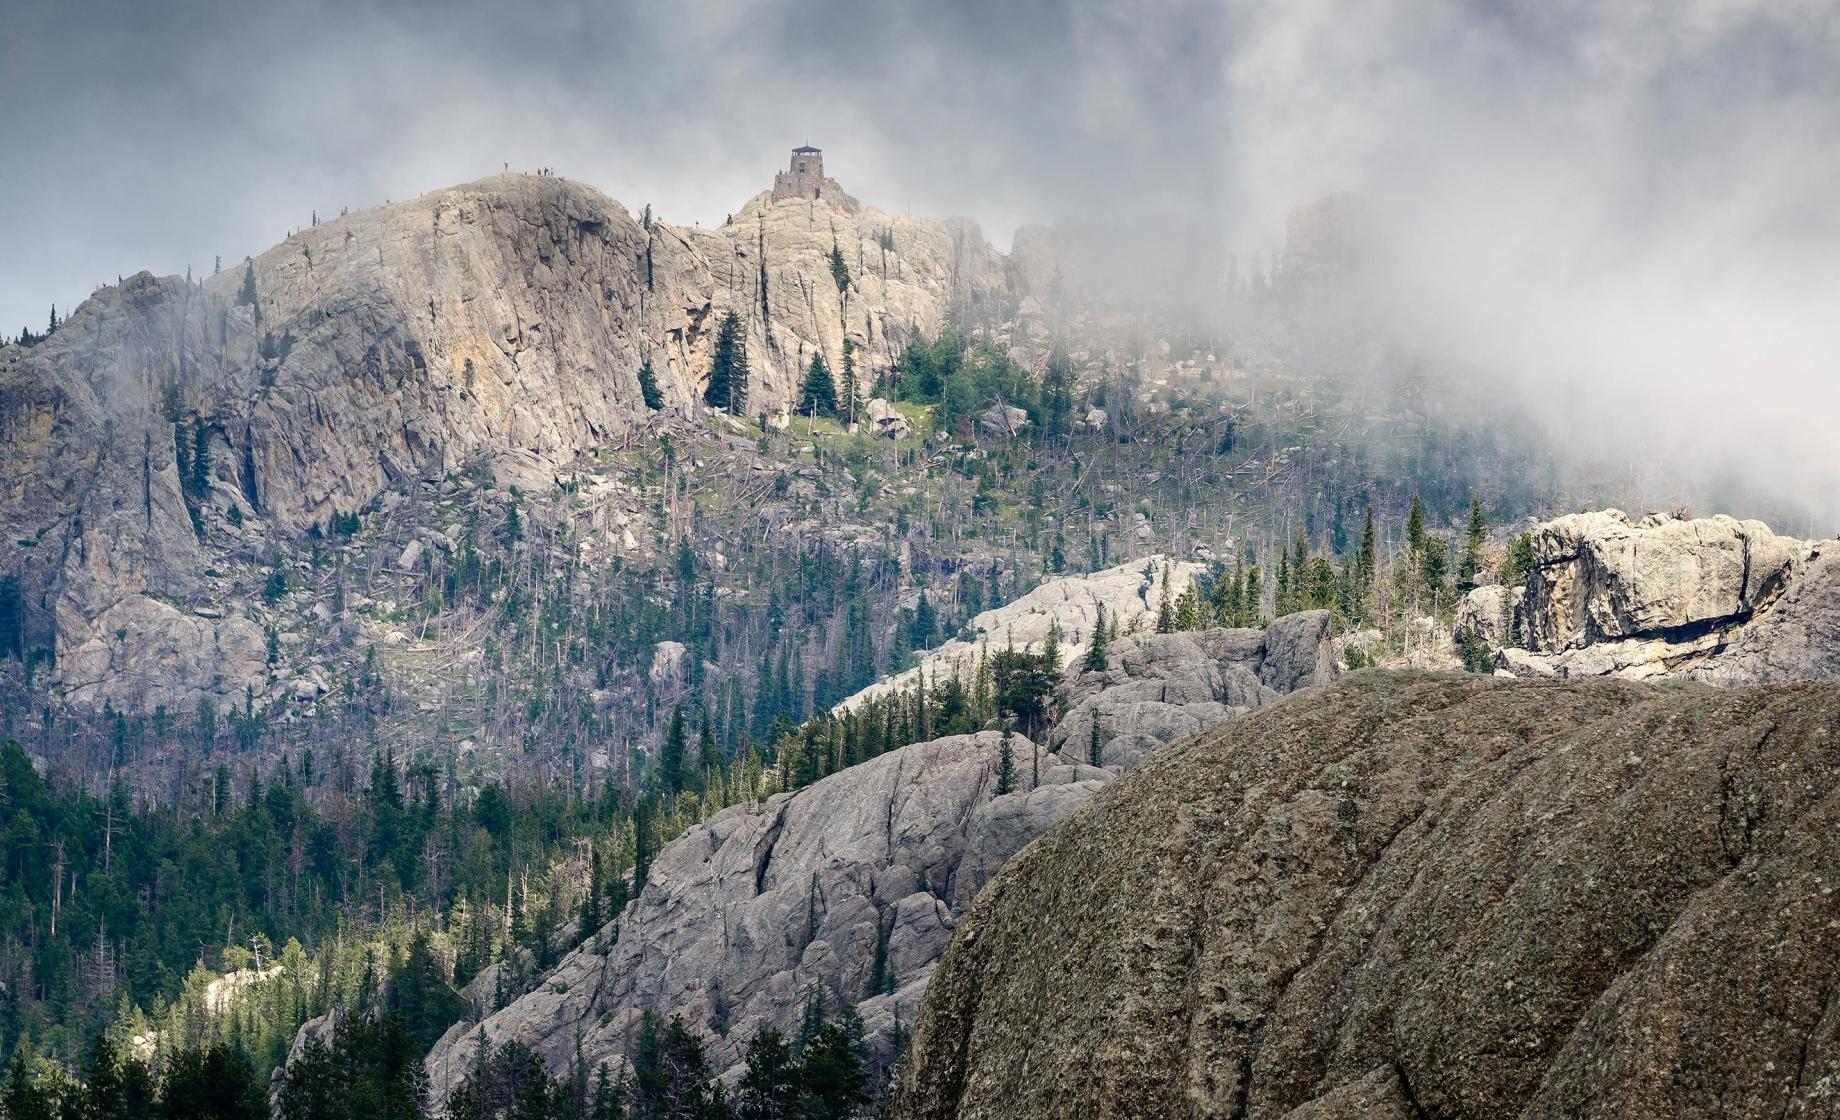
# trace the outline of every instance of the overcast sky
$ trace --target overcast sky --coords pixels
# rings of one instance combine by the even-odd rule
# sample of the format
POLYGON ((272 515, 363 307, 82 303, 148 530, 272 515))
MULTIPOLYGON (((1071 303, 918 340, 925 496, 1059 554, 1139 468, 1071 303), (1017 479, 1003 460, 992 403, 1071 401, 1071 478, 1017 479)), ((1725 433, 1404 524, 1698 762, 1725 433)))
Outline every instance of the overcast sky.
POLYGON ((0 0, 0 110, 8 139, 0 184, 0 322, 10 334, 131 271, 181 272, 262 250, 310 219, 512 168, 546 165, 677 222, 716 222, 769 183, 793 144, 814 143, 849 191, 882 208, 971 215, 1000 246, 1020 221, 1112 215, 1163 222, 1183 239, 1249 251, 1277 245, 1290 206, 1337 188, 1362 193, 1398 255, 1386 292, 1398 322, 1430 352, 1548 397, 1583 428, 1678 426, 1682 442, 1701 424, 1779 444, 1768 464, 1832 501, 1840 460, 1829 431, 1840 396, 1840 11, 1835 0, 1556 0, 1490 3, 1446 0, 1004 0, 846 0, 544 3, 154 0, 0 0))

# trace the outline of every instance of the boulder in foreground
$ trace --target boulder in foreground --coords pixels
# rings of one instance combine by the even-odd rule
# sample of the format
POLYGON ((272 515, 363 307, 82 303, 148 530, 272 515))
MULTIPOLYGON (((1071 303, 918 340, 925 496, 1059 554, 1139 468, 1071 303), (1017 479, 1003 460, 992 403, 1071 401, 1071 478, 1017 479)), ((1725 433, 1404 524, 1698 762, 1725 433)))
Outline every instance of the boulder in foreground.
POLYGON ((1832 964, 1840 957, 1840 685, 1807 684, 1735 690, 1603 680, 1526 680, 1368 671, 1290 698, 1157 754, 1019 855, 984 891, 960 925, 924 999, 896 1110, 900 1117, 1494 1117, 1829 1116, 1840 1077, 1840 1009, 1832 964))

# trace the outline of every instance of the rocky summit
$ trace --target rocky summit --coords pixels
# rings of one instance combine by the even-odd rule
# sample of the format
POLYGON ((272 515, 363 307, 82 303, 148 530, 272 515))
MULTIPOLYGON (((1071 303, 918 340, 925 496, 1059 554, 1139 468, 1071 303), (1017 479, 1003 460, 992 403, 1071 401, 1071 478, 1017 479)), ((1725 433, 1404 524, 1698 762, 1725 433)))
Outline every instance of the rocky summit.
POLYGON ((0 349, 0 429, 10 453, 0 511, 0 570, 18 573, 29 612, 25 644, 51 649, 72 703, 135 709, 187 706, 200 696, 239 698, 263 667, 263 628, 238 606, 196 601, 220 552, 290 546, 305 529, 483 459, 515 458, 546 482, 589 449, 622 443, 654 422, 637 378, 650 362, 665 415, 700 415, 715 337, 726 314, 739 314, 750 359, 744 416, 786 417, 814 355, 842 369, 846 342, 865 382, 890 368, 904 346, 1009 298, 1004 262, 970 222, 913 218, 826 200, 755 197, 718 228, 681 228, 632 212, 589 186, 549 176, 500 175, 319 223, 200 283, 141 274, 95 293, 40 345, 0 349))
POLYGON ((1829 1115, 1840 1068, 1830 973, 1840 947, 1840 806, 1830 780, 1840 762, 1840 688, 1830 683, 1729 689, 1602 680, 1524 680, 1368 671, 1295 695, 1159 753, 1013 859, 962 920, 925 996, 894 1113, 902 1118, 1161 1117, 1761 1117, 1829 1115))

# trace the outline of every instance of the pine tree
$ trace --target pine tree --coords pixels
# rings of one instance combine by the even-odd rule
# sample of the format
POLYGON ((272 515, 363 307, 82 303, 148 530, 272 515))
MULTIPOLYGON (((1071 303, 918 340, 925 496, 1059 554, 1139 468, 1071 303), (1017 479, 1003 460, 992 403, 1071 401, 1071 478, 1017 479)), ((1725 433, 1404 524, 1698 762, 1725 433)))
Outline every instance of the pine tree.
POLYGON ((1000 797, 1013 792, 1015 783, 1015 763, 1012 745, 1012 732, 1006 727, 1002 735, 999 753, 995 796, 1000 797))
POLYGON ((856 347, 851 339, 845 338, 842 345, 842 376, 840 386, 839 408, 846 416, 853 423, 859 402, 859 388, 856 368, 855 353, 856 347))
POLYGON ((839 246, 834 239, 833 246, 829 258, 829 265, 832 276, 840 294, 845 293, 850 285, 851 281, 850 273, 839 246))
POLYGON ((767 1026, 755 1034, 746 1051, 746 1071, 737 1087, 735 1112, 739 1120, 787 1120, 799 1114, 800 1082, 801 1068, 790 1047, 776 1029, 767 1026))
POLYGON ((1156 633, 1170 633, 1175 631, 1175 620, 1171 596, 1170 577, 1170 566, 1165 564, 1162 574, 1162 583, 1156 622, 1156 633))
POLYGON ((659 755, 659 775, 664 788, 669 795, 674 796, 685 788, 685 770, 687 746, 687 735, 682 706, 678 704, 674 708, 668 731, 659 755))
POLYGON ((53 1120, 57 1113, 54 1103, 40 1086, 32 1070, 25 1048, 20 1046, 13 1054, 4 1089, 0 1091, 0 1112, 10 1120, 53 1120))
POLYGON ((658 385, 651 360, 647 358, 642 364, 638 373, 638 382, 644 405, 649 411, 660 411, 664 406, 664 398, 658 385))
POLYGON ((1458 569, 1458 590, 1465 591, 1475 588, 1484 560, 1484 551, 1487 540, 1487 525, 1478 499, 1472 498, 1472 506, 1466 530, 1465 545, 1458 569))
POLYGON ((258 301, 256 282, 252 261, 246 257, 246 268, 244 277, 236 299, 237 306, 255 306, 258 301))
POLYGON ((912 648, 925 649, 929 647, 937 628, 937 616, 927 593, 923 589, 916 605, 910 628, 910 637, 912 648))
POLYGON ((1065 436, 1071 429, 1072 395, 1073 372, 1071 362, 1064 349, 1057 346, 1049 357, 1042 383, 1042 432, 1045 437, 1065 436))
POLYGON ((1423 507, 1418 496, 1414 495, 1409 511, 1406 528, 1406 536, 1411 549, 1416 552, 1423 548, 1425 538, 1424 517, 1423 507))
POLYGON ((1097 604, 1094 624, 1085 658, 1082 667, 1084 672, 1097 672, 1105 670, 1108 638, 1106 614, 1103 602, 1097 604))
POLYGON ((1376 531, 1372 504, 1367 504, 1365 520, 1356 569, 1359 620, 1365 620, 1369 613, 1369 598, 1377 564, 1376 531))
POLYGON ((803 386, 799 410, 803 415, 832 416, 837 412, 837 397, 832 375, 821 353, 814 353, 803 386))
POLYGON ((646 801, 641 801, 635 808, 633 816, 634 840, 634 863, 631 892, 635 898, 641 893, 649 875, 649 869, 656 852, 651 832, 652 826, 651 814, 646 801))
POLYGON ((701 714, 699 740, 698 767, 706 777, 719 781, 722 758, 715 739, 711 717, 706 707, 701 714))
POLYGON ((739 315, 731 310, 725 316, 719 328, 714 350, 709 383, 704 396, 705 402, 712 407, 721 408, 735 415, 742 415, 746 408, 748 373, 745 335, 739 315))
POLYGON ((1100 718, 1096 707, 1091 714, 1089 729, 1088 758, 1090 764, 1096 767, 1102 765, 1102 752, 1100 718))

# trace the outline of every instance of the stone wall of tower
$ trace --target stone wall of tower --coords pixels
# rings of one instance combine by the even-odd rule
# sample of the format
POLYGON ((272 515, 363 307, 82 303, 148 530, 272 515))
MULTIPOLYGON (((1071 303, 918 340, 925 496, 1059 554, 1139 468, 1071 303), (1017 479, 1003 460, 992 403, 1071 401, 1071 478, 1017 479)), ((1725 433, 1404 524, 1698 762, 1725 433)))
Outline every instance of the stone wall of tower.
POLYGON ((848 212, 856 212, 860 205, 844 192, 838 183, 824 174, 822 154, 815 152, 806 153, 794 152, 787 170, 776 173, 772 193, 773 200, 826 200, 848 212))

